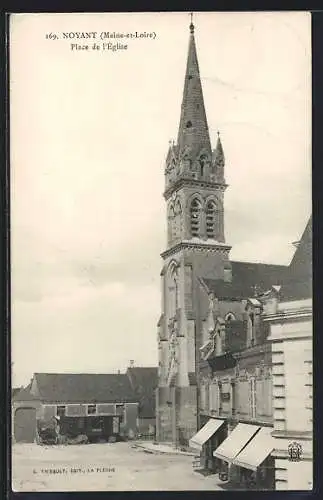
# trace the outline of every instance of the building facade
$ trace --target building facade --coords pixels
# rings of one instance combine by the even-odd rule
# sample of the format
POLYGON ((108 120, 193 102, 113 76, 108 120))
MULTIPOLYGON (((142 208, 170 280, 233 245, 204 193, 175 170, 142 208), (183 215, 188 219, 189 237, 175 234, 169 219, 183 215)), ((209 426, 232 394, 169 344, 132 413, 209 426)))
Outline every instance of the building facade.
POLYGON ((37 435, 37 426, 41 421, 48 422, 54 417, 59 418, 61 434, 76 436, 80 434, 86 434, 90 439, 103 438, 107 439, 112 436, 121 436, 133 438, 138 434, 138 410, 139 404, 138 397, 133 390, 127 374, 65 374, 35 373, 29 386, 18 393, 13 400, 12 409, 12 421, 13 441, 33 442, 37 435))
POLYGON ((199 370, 199 432, 190 439, 190 446, 200 452, 203 466, 214 471, 221 471, 222 464, 227 464, 227 477, 237 488, 276 489, 310 489, 312 485, 312 309, 311 286, 311 218, 289 266, 277 274, 274 268, 258 265, 258 284, 252 297, 249 292, 246 280, 241 288, 234 286, 234 274, 231 285, 210 280, 201 280, 201 284, 209 298, 208 312, 200 327, 203 332, 199 370))
POLYGON ((271 342, 273 373, 273 422, 274 430, 272 434, 274 438, 275 481, 277 490, 301 490, 313 489, 313 430, 312 355, 313 346, 312 339, 312 243, 312 220, 310 219, 299 243, 280 293, 281 299, 275 310, 265 315, 264 320, 270 327, 269 341, 271 342))
POLYGON ((267 449, 259 464, 241 464, 238 459, 241 452, 253 436, 257 437, 259 432, 268 436, 273 431, 272 388, 272 364, 271 345, 267 342, 269 330, 263 319, 263 312, 278 302, 278 286, 270 286, 270 281, 275 279, 275 269, 270 268, 270 275, 266 274, 267 266, 258 265, 258 278, 262 270, 262 287, 267 280, 268 291, 261 290, 259 285, 252 296, 246 282, 239 287, 234 285, 235 279, 229 285, 211 280, 203 280, 202 285, 209 298, 209 310, 201 325, 202 331, 198 380, 199 382, 199 427, 202 431, 202 440, 193 435, 190 445, 201 453, 201 465, 214 472, 220 472, 224 461, 228 466, 228 478, 237 486, 243 487, 244 481, 251 481, 252 472, 254 485, 258 489, 274 489, 274 464, 270 454, 273 449, 267 449), (203 428, 213 422, 213 432, 211 436, 203 435, 203 428), (225 451, 226 441, 229 436, 231 444, 225 451), (216 450, 225 447, 219 455, 216 450))

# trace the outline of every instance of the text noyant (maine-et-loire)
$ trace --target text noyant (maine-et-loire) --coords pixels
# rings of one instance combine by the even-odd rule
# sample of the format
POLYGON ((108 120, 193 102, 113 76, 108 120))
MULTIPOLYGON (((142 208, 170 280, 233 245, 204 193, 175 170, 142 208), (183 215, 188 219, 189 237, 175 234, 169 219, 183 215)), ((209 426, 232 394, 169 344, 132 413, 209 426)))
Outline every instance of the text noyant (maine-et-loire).
POLYGON ((70 50, 76 52, 100 51, 109 52, 126 51, 129 47, 129 41, 134 40, 155 40, 157 36, 155 32, 149 32, 145 31, 141 32, 136 31, 132 32, 100 31, 102 32, 94 31, 79 32, 77 31, 72 31, 70 32, 55 33, 51 32, 46 34, 45 37, 48 40, 68 40, 70 43, 70 50))

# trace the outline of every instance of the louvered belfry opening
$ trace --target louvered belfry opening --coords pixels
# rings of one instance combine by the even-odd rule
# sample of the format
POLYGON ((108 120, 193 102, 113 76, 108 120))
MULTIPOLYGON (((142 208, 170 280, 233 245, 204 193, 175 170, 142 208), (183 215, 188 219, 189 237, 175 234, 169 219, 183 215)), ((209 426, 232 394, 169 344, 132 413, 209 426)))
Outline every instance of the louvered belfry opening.
POLYGON ((190 216, 191 218, 191 236, 194 237, 198 237, 200 232, 200 215, 201 207, 200 202, 196 199, 194 199, 191 204, 190 216))
POLYGON ((206 209, 206 229, 207 237, 210 238, 215 238, 215 233, 216 213, 216 206, 214 202, 210 200, 207 204, 206 209))

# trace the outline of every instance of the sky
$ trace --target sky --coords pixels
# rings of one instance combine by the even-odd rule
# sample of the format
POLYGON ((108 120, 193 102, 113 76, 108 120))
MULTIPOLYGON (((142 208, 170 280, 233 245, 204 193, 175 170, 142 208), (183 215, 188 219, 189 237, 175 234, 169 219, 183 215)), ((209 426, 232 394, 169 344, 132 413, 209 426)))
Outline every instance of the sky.
MULTIPOLYGON (((165 161, 169 140, 177 137, 189 37, 189 14, 180 13, 67 14, 16 14, 11 17, 10 55, 11 171, 11 261, 13 386, 27 385, 34 372, 84 372, 111 373, 125 370, 132 359, 137 366, 157 366, 157 322, 161 313, 160 272, 162 265, 160 254, 166 247, 166 209, 163 197, 165 161), (64 39, 62 33, 83 32, 137 32, 156 33, 153 38, 129 39, 127 50, 103 50, 103 44, 112 40, 64 39), (77 50, 71 48, 72 43, 92 46, 95 41, 101 49, 77 50), (46 38, 51 32, 57 39, 46 38)), ((221 13, 194 13, 195 35, 206 110, 213 148, 219 129, 226 159, 225 176, 229 186, 225 194, 225 241, 232 246, 230 257, 234 260, 288 264, 295 249, 291 243, 300 238, 311 211, 311 67, 310 14, 301 12, 221 13)))

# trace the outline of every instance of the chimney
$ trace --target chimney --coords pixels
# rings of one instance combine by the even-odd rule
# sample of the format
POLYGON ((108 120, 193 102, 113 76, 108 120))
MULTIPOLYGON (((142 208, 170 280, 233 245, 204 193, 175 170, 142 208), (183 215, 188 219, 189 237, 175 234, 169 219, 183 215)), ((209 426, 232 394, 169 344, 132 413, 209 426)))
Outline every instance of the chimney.
POLYGON ((224 275, 223 279, 225 283, 226 282, 231 283, 232 281, 232 269, 230 263, 227 263, 224 268, 224 275))

